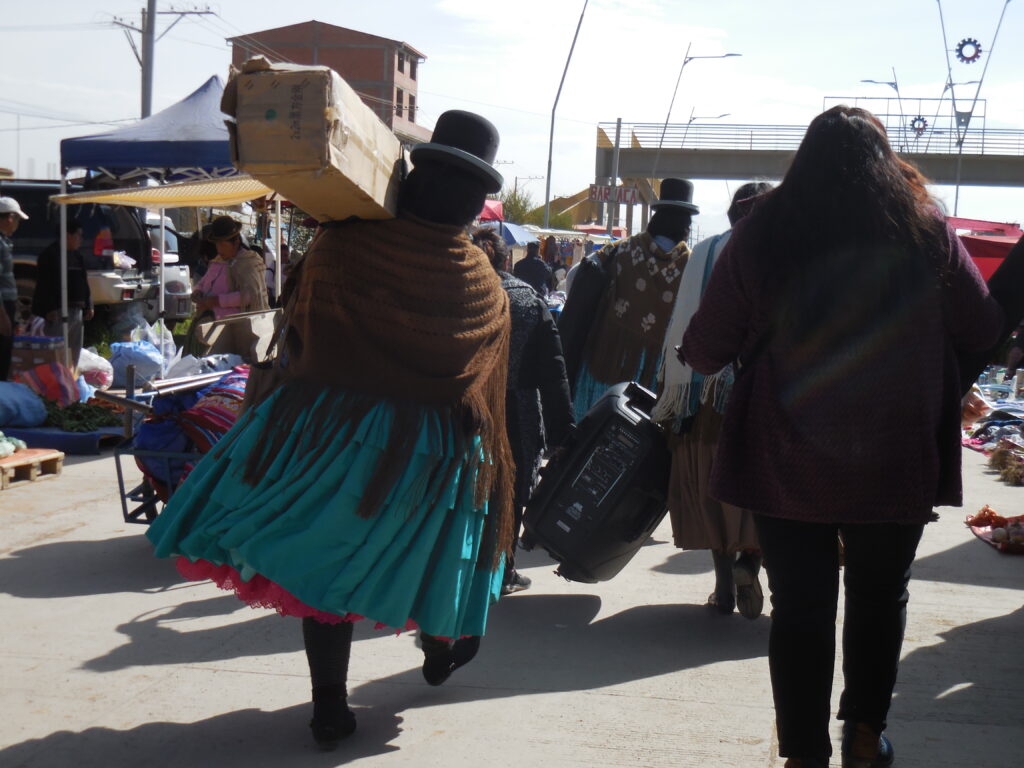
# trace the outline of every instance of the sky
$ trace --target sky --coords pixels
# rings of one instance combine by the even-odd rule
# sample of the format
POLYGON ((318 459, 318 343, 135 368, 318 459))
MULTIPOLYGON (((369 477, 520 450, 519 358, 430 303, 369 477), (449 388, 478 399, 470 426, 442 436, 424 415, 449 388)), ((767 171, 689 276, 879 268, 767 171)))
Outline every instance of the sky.
MULTIPOLYGON (((672 122, 728 113, 727 123, 807 125, 828 99, 894 96, 890 86, 860 83, 864 79, 891 81, 894 69, 903 99, 940 97, 948 73, 939 10, 941 6, 950 47, 963 38, 977 38, 984 52, 976 64, 952 63, 954 83, 979 78, 987 63, 983 87, 988 127, 1024 129, 1024 0, 862 0, 856 3, 822 0, 589 0, 555 115, 551 196, 575 193, 593 182, 596 125, 615 121, 664 123, 688 45, 691 57, 741 53, 729 59, 695 59, 684 68, 671 114, 672 122), (1005 5, 1005 20, 993 47, 993 36, 1005 5)), ((510 185, 515 181, 543 204, 547 171, 550 116, 584 0, 289 0, 228 0, 208 4, 162 0, 160 10, 210 9, 215 15, 185 17, 156 44, 154 112, 178 101, 214 74, 226 78, 230 57, 227 37, 314 19, 406 42, 428 56, 419 69, 419 122, 430 127, 443 110, 456 108, 479 112, 496 124, 502 136, 497 165, 510 185)), ((60 139, 109 129, 102 121, 127 121, 139 116, 140 71, 123 30, 111 23, 116 17, 137 25, 143 0, 46 0, 32 4, 1 0, 0 50, 7 65, 0 70, 0 165, 35 178, 56 177, 60 139)), ((1024 218, 1024 189, 962 187, 959 206, 960 216, 1019 222, 1024 218)), ((709 235, 726 227, 724 213, 736 182, 696 181, 695 201, 702 207, 698 228, 709 235)), ((953 211, 953 188, 937 187, 932 190, 953 211)), ((956 93, 968 105, 975 88, 963 86, 956 93)), ((163 14, 158 24, 158 35, 175 17, 163 14)))

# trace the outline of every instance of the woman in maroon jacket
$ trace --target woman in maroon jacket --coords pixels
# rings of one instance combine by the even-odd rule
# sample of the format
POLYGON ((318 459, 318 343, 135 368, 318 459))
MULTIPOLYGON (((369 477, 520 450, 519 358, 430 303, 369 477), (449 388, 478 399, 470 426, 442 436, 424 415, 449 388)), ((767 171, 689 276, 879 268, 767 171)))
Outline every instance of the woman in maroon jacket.
POLYGON ((699 373, 712 374, 736 359, 742 365, 725 416, 711 483, 713 497, 754 511, 772 594, 773 610, 769 654, 781 754, 789 767, 827 766, 831 750, 828 727, 835 649, 834 629, 838 595, 837 533, 845 543, 844 689, 838 716, 843 721, 843 767, 889 766, 893 748, 884 735, 903 637, 911 562, 933 506, 961 504, 958 351, 986 349, 996 342, 1002 313, 952 231, 946 227, 920 173, 893 154, 879 120, 862 109, 839 106, 822 113, 811 125, 782 183, 736 229, 714 269, 699 308, 684 335, 681 355, 699 373), (909 376, 916 382, 913 396, 900 384, 909 376))

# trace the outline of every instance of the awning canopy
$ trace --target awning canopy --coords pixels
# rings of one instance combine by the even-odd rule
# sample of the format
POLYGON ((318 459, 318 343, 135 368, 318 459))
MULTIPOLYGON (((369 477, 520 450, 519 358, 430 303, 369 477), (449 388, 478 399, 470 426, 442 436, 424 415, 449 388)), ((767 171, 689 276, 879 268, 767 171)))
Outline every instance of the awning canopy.
POLYGON ((51 200, 59 204, 95 203, 123 205, 145 208, 153 210, 183 207, 226 207, 276 194, 271 189, 255 179, 246 175, 238 175, 229 178, 183 182, 158 186, 97 190, 52 196, 51 200))
POLYGON ((971 235, 959 235, 960 239, 984 279, 988 281, 1020 238, 1018 237, 971 235))
POLYGON ((500 221, 504 219, 503 210, 503 205, 502 201, 488 199, 484 201, 484 205, 478 217, 481 222, 492 221, 500 221))
POLYGON ((506 222, 492 221, 482 223, 482 225, 497 229, 507 244, 512 246, 517 245, 523 246, 531 242, 538 242, 538 238, 526 229, 518 225, 506 222))
POLYGON ((132 124, 105 133, 65 139, 60 144, 62 170, 77 168, 101 170, 112 176, 128 178, 141 170, 159 171, 166 177, 195 175, 218 176, 234 173, 229 150, 228 133, 220 107, 224 85, 218 76, 212 76, 202 86, 182 100, 157 113, 132 124))

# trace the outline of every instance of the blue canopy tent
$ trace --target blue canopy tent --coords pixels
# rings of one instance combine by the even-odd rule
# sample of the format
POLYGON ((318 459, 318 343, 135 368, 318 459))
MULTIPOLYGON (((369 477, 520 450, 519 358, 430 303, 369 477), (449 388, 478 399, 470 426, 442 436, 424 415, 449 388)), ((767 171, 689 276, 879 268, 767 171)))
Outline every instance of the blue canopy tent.
MULTIPOLYGON (((126 126, 104 133, 61 140, 60 148, 62 177, 61 194, 67 193, 67 171, 73 167, 98 172, 117 181, 151 178, 167 181, 219 178, 238 174, 231 161, 228 133, 220 107, 224 87, 220 77, 212 76, 203 85, 180 101, 157 113, 126 126)), ((66 354, 68 333, 67 276, 67 243, 61 238, 62 315, 66 354)), ((164 317, 164 268, 159 268, 159 314, 164 317)), ((61 231, 67 231, 67 205, 61 205, 61 231)), ((161 208, 160 215, 162 243, 164 215, 161 208)))
POLYGON ((491 221, 487 222, 482 222, 482 226, 486 226, 497 229, 509 246, 524 246, 531 242, 539 242, 537 237, 521 226, 506 222, 491 221))
POLYGON ((218 177, 237 173, 231 162, 228 133, 220 107, 224 87, 219 77, 213 75, 200 87, 182 100, 159 112, 130 125, 104 133, 61 140, 60 148, 62 170, 81 168, 100 171, 109 176, 122 180, 144 176, 157 176, 164 180, 218 177))

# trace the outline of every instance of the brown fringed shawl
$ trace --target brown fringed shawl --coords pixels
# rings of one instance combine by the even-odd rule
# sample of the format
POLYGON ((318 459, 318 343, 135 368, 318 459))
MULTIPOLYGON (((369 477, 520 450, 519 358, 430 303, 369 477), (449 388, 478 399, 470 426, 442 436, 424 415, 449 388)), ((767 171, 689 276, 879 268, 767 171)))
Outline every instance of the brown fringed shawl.
POLYGON ((610 384, 633 380, 649 385, 654 379, 662 351, 662 346, 689 253, 688 245, 681 243, 666 255, 646 231, 630 238, 609 245, 598 254, 610 279, 588 338, 584 354, 591 376, 599 382, 610 384))
POLYGON ((508 299, 493 268, 460 227, 437 225, 409 217, 390 220, 353 222, 321 232, 302 262, 300 274, 288 302, 275 373, 288 391, 276 400, 269 416, 264 451, 250 460, 245 479, 254 483, 270 466, 295 420, 319 401, 313 422, 326 431, 357 422, 382 399, 394 406, 395 416, 387 449, 366 489, 358 513, 366 518, 376 514, 411 455, 426 413, 433 410, 447 426, 456 456, 461 455, 479 434, 484 456, 479 468, 475 502, 481 506, 489 499, 488 529, 480 561, 492 564, 511 546, 513 466, 505 428, 505 402, 509 333, 508 299), (345 397, 319 399, 326 391, 344 392, 345 397))

